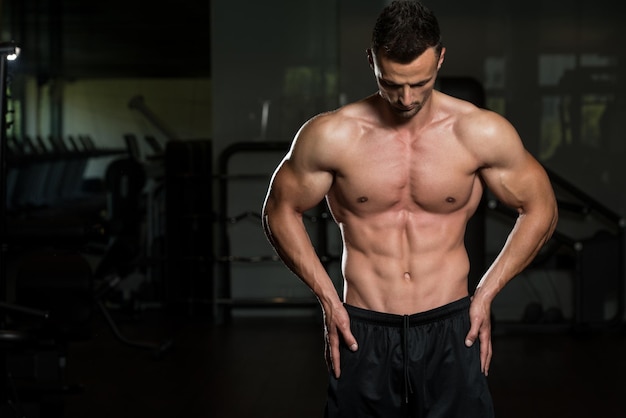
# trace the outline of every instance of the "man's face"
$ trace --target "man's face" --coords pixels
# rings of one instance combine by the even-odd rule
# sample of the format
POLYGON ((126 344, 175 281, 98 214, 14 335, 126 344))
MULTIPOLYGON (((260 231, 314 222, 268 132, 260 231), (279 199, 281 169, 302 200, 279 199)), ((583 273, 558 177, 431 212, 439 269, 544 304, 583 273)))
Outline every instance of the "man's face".
POLYGON ((392 61, 386 57, 384 53, 376 55, 372 50, 368 51, 370 63, 377 81, 380 96, 390 104, 392 111, 403 119, 409 119, 418 113, 430 96, 434 87, 437 73, 443 62, 445 48, 438 57, 434 48, 429 48, 424 53, 408 64, 403 64, 392 61))

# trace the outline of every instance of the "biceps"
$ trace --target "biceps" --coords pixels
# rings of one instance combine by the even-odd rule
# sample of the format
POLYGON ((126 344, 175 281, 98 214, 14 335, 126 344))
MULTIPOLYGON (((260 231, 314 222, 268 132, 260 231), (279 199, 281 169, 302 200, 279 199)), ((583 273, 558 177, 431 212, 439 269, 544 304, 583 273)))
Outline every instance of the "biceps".
POLYGON ((533 157, 529 156, 520 163, 510 167, 494 168, 486 170, 483 176, 488 187, 495 196, 506 205, 521 211, 526 211, 535 204, 553 199, 553 192, 545 170, 533 157))
POLYGON ((309 171, 299 170, 293 167, 289 161, 285 161, 279 168, 275 174, 270 185, 267 198, 266 207, 275 208, 280 207, 302 213, 314 207, 321 202, 327 193, 332 183, 332 174, 324 171, 309 171))

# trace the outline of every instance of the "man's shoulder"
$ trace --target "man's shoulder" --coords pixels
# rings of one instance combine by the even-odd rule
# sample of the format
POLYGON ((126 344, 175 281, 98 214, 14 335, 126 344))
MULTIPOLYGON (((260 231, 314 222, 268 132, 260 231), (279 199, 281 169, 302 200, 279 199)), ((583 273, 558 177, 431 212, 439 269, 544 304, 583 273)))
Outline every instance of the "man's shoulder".
POLYGON ((333 110, 318 114, 306 121, 295 136, 290 153, 290 159, 293 164, 300 164, 304 166, 315 167, 330 171, 336 170, 342 163, 344 156, 350 154, 356 139, 363 135, 364 127, 367 123, 362 105, 358 103, 349 104, 333 110))
POLYGON ((491 110, 485 108, 479 107, 468 101, 457 98, 447 95, 443 95, 440 104, 441 113, 452 119, 456 133, 461 133, 463 137, 483 137, 492 134, 503 134, 514 129, 509 121, 501 115, 491 110))
POLYGON ((505 155, 522 155, 524 147, 520 137, 513 125, 503 116, 491 110, 476 106, 466 101, 452 98, 448 103, 447 108, 444 112, 448 114, 452 121, 451 125, 456 139, 468 150, 487 165, 493 165, 505 155))
POLYGON ((376 101, 376 96, 370 96, 361 100, 349 103, 341 106, 334 110, 320 114, 315 118, 322 118, 339 123, 364 123, 369 120, 371 120, 377 116, 376 101))
POLYGON ((356 133, 364 130, 369 126, 374 126, 377 122, 377 114, 373 108, 370 98, 347 104, 331 111, 321 113, 313 117, 306 122, 303 127, 303 131, 307 136, 311 136, 331 139, 341 137, 353 137, 356 133))
POLYGON ((444 93, 438 91, 436 92, 437 98, 437 108, 441 114, 453 117, 455 121, 464 122, 472 119, 473 118, 484 118, 489 119, 489 113, 493 113, 483 108, 482 108, 466 100, 444 93))

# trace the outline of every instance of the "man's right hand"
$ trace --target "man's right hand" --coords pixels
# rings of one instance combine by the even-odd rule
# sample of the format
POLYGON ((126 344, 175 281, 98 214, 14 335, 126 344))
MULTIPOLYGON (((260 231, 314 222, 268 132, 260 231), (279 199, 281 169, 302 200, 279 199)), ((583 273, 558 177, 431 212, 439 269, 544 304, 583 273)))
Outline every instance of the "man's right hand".
POLYGON ((341 370, 340 365, 340 354, 339 347, 342 340, 348 346, 351 351, 355 351, 359 348, 357 342, 350 329, 350 319, 346 310, 341 304, 335 307, 323 308, 325 327, 325 356, 327 365, 334 374, 336 378, 340 377, 341 370))

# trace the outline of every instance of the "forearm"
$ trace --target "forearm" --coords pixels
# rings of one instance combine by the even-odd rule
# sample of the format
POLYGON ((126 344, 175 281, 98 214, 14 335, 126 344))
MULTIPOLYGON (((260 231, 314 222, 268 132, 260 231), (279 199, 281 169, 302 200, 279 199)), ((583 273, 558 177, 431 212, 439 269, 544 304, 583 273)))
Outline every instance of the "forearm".
POLYGON ((491 302, 495 297, 509 281, 523 271, 532 261, 543 246, 550 238, 555 228, 557 220, 556 206, 549 205, 547 209, 536 214, 528 213, 520 214, 500 253, 479 282, 475 294, 489 302, 491 302))
POLYGON ((295 211, 275 208, 269 208, 264 211, 263 218, 264 231, 269 241, 284 264, 310 288, 324 308, 341 302, 333 283, 315 251, 302 219, 302 214, 295 211))

